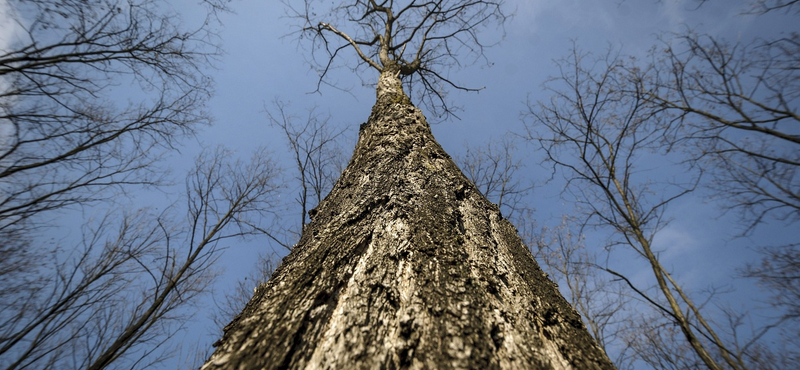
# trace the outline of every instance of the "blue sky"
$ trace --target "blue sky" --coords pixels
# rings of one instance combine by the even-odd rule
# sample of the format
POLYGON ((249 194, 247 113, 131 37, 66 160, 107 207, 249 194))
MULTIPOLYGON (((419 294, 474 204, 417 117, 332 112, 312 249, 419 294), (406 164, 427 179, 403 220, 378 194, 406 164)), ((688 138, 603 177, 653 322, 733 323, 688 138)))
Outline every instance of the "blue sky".
MULTIPOLYGON (((520 114, 527 108, 524 102, 550 99, 542 87, 547 78, 559 74, 553 61, 569 54, 573 41, 581 50, 602 54, 610 47, 630 55, 642 56, 657 43, 657 35, 691 28, 730 40, 748 40, 759 36, 800 30, 796 17, 773 13, 761 18, 739 15, 747 1, 710 1, 698 9, 695 0, 508 0, 506 10, 515 15, 506 26, 502 44, 487 50, 486 54, 492 66, 476 65, 451 73, 453 79, 469 86, 486 86, 480 93, 451 92, 451 100, 464 109, 458 115, 462 118, 433 125, 434 135, 452 157, 463 153, 465 145, 481 146, 510 132, 523 132, 520 114)), ((334 125, 349 128, 347 142, 354 145, 359 124, 366 121, 374 100, 374 90, 345 68, 331 76, 343 87, 351 88, 349 93, 323 86, 319 93, 309 93, 316 88, 317 74, 306 62, 308 44, 299 44, 292 35, 294 20, 286 18, 283 3, 273 0, 233 0, 233 14, 223 14, 220 35, 226 54, 211 73, 216 82, 216 93, 209 106, 217 122, 203 131, 169 162, 177 175, 190 168, 200 147, 222 145, 235 149, 244 159, 258 146, 267 146, 290 172, 291 168, 282 135, 275 127, 270 127, 264 109, 276 98, 288 103, 298 114, 315 105, 322 112, 329 112, 334 125)), ((655 245, 663 250, 664 262, 674 269, 684 283, 697 291, 713 284, 737 287, 738 293, 726 296, 731 305, 745 304, 754 290, 752 284, 736 278, 738 266, 755 258, 752 248, 759 242, 785 242, 798 238, 791 226, 775 223, 763 227, 748 239, 734 239, 740 227, 732 215, 720 216, 718 205, 706 201, 700 194, 678 201, 668 212, 675 220, 656 238, 655 245)), ((537 211, 533 214, 539 225, 559 225, 562 215, 572 212, 571 205, 560 198, 561 186, 557 181, 546 183, 550 170, 540 166, 541 154, 522 144, 518 153, 526 163, 525 178, 537 186, 527 200, 537 211)), ((258 255, 272 252, 265 239, 229 245, 220 262, 225 269, 215 287, 215 294, 222 294, 249 273, 258 255)), ((208 317, 213 304, 205 304, 184 336, 185 349, 193 348, 195 343, 208 348, 221 334, 208 317)), ((195 0, 177 0, 169 2, 191 25, 200 13, 195 0)), ((375 80, 378 74, 374 73, 363 78, 367 81, 375 80)), ((0 22, 0 41, 6 31, 0 22)), ((344 149, 349 158, 351 146, 344 149)), ((286 253, 276 246, 275 253, 286 253)))

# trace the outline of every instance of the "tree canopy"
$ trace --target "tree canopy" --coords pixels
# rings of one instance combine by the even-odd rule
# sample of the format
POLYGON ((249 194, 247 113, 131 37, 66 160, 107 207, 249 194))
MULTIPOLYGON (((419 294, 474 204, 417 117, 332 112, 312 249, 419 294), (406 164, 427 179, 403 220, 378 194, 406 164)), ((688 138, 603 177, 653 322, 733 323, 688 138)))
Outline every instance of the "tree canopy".
POLYGON ((490 1, 448 0, 426 1, 364 0, 346 1, 326 9, 324 1, 305 0, 301 8, 285 2, 292 16, 302 21, 300 36, 301 40, 310 39, 312 50, 310 61, 320 75, 317 91, 322 84, 330 84, 327 78, 331 69, 342 63, 350 67, 365 80, 370 79, 361 73, 365 70, 375 70, 381 73, 387 72, 400 76, 410 93, 437 116, 444 117, 454 115, 456 109, 447 99, 448 88, 475 92, 482 88, 466 87, 452 79, 449 73, 451 69, 464 67, 478 61, 487 62, 484 49, 498 42, 496 34, 488 35, 480 32, 482 28, 492 26, 501 27, 509 16, 503 11, 503 0, 490 1), (355 51, 357 58, 344 57, 344 62, 340 57, 346 49, 355 51))

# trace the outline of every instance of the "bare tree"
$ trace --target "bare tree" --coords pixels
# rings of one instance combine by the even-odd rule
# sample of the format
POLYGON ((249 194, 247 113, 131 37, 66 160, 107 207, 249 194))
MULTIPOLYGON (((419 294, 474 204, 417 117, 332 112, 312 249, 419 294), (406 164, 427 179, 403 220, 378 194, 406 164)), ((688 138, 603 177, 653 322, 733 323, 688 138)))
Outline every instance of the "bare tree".
POLYGON ((745 274, 750 277, 758 279, 771 291, 780 292, 781 294, 775 296, 775 303, 780 306, 784 307, 787 311, 787 318, 797 320, 800 316, 800 277, 797 273, 800 269, 800 251, 798 251, 797 245, 789 245, 787 246, 774 247, 764 253, 768 256, 759 264, 751 264, 747 266, 745 274))
MULTIPOLYGON (((271 256, 261 256, 249 275, 242 280, 238 281, 232 292, 225 292, 224 301, 215 301, 216 309, 212 314, 212 318, 217 328, 223 328, 231 322, 244 308, 246 304, 250 301, 258 287, 267 282, 271 277, 279 261, 271 256)), ((197 359, 203 361, 211 354, 207 354, 202 358, 197 359)))
POLYGON ((487 143, 485 147, 473 148, 467 146, 464 156, 456 156, 455 161, 465 174, 486 198, 498 205, 506 218, 512 219, 520 213, 522 218, 529 210, 524 205, 523 199, 533 190, 533 186, 524 184, 519 177, 524 165, 523 161, 514 155, 517 149, 513 137, 507 135, 501 139, 487 143))
POLYGON ((3 195, 0 199, 0 232, 9 232, 41 212, 106 199, 105 190, 130 184, 158 184, 162 178, 152 165, 165 148, 171 149, 180 137, 210 121, 202 107, 209 95, 209 80, 201 71, 218 52, 213 42, 211 19, 194 30, 186 31, 180 28, 177 15, 167 12, 159 1, 59 1, 41 0, 37 1, 11 1, 14 16, 21 31, 9 49, 0 53, 0 77, 3 81, 0 93, 0 121, 3 145, 0 151, 0 178, 3 182, 3 195), (115 86, 125 81, 138 86, 147 97, 126 106, 119 106, 107 98, 115 86))
MULTIPOLYGON (((775 329, 780 332, 781 346, 778 350, 772 351, 766 348, 755 347, 758 363, 771 364, 772 368, 789 368, 800 362, 800 339, 797 335, 800 318, 800 249, 797 244, 761 247, 761 251, 764 257, 759 263, 752 263, 745 266, 743 276, 756 279, 763 288, 772 293, 771 303, 778 313, 776 320, 775 329)), ((743 321, 748 318, 738 318, 743 321)))
POLYGON ((685 340, 680 328, 669 321, 663 320, 663 316, 659 313, 648 310, 637 311, 631 309, 625 323, 626 327, 623 333, 623 339, 627 348, 634 353, 635 359, 653 369, 667 369, 676 370, 705 368, 704 363, 694 354, 694 350, 685 340))
POLYGON ((300 217, 299 228, 289 227, 293 242, 278 241, 281 245, 290 250, 293 243, 298 239, 309 219, 309 211, 319 204, 332 188, 344 168, 346 160, 342 152, 340 142, 347 128, 334 128, 330 123, 330 116, 319 114, 315 108, 309 109, 304 120, 294 116, 288 112, 286 104, 276 100, 274 104, 274 110, 266 109, 270 123, 283 131, 286 141, 296 172, 296 180, 300 189, 297 195, 296 201, 300 209, 300 217))
POLYGON ((132 185, 151 185, 163 182, 163 171, 153 166, 167 149, 172 149, 180 137, 193 133, 197 126, 210 122, 202 107, 209 95, 209 81, 201 71, 219 52, 213 41, 213 12, 225 6, 222 1, 207 1, 217 7, 210 10, 208 21, 193 30, 180 29, 177 14, 166 12, 159 1, 50 1, 12 1, 4 15, 17 29, 9 45, 0 52, 0 210, 0 261, 1 281, 19 281, 35 262, 33 255, 46 252, 31 243, 30 237, 47 224, 54 210, 111 199, 111 193, 132 185), (122 107, 108 99, 109 92, 122 82, 131 82, 130 95, 136 97, 135 86, 147 97, 122 107))
POLYGON ((226 0, 204 0, 208 18, 189 30, 167 2, 155 0, 10 1, 6 16, 19 30, 0 53, 0 227, 0 279, 4 287, 0 296, 0 367, 8 369, 33 368, 107 368, 113 364, 140 369, 163 359, 162 345, 182 326, 186 307, 203 291, 213 275, 211 265, 225 240, 257 233, 271 206, 268 196, 275 191, 275 167, 265 152, 259 152, 251 164, 231 164, 223 150, 202 155, 187 184, 186 218, 176 214, 177 205, 159 214, 151 210, 119 212, 113 206, 115 196, 127 194, 142 185, 162 185, 166 176, 157 161, 177 146, 180 140, 211 120, 204 107, 210 93, 210 80, 204 73, 219 53, 214 32, 216 12, 225 10, 226 0), (85 209, 110 208, 108 215, 98 220, 86 219, 81 241, 64 238, 45 239, 56 218, 79 207, 85 209), (125 106, 113 101, 114 95, 130 102, 125 106))
POLYGON ((543 264, 543 268, 558 285, 573 307, 579 312, 584 323, 593 337, 619 369, 631 368, 631 359, 625 350, 626 316, 631 313, 625 309, 632 299, 625 294, 618 280, 610 279, 598 265, 599 256, 586 249, 584 236, 574 230, 575 222, 568 217, 563 217, 560 225, 551 229, 544 228, 538 233, 530 235, 526 243, 538 261, 543 264))
POLYGON ((688 33, 678 37, 678 43, 653 57, 661 59, 653 66, 654 71, 646 81, 647 99, 669 110, 675 117, 670 126, 669 138, 674 146, 694 147, 692 161, 705 166, 714 177, 714 189, 725 198, 730 208, 739 210, 751 229, 765 218, 775 218, 792 222, 800 221, 800 184, 796 175, 800 164, 800 139, 794 129, 800 122, 796 109, 800 90, 800 76, 796 67, 800 61, 800 35, 793 34, 773 40, 757 41, 752 44, 730 44, 713 37, 688 33))
MULTIPOLYGON (((664 41, 670 47, 654 49, 652 70, 642 79, 647 99, 667 110, 674 117, 667 130, 667 138, 674 149, 682 149, 690 155, 687 163, 704 169, 712 175, 710 185, 726 209, 737 211, 746 227, 744 234, 748 234, 766 220, 779 220, 793 226, 800 221, 800 141, 796 128, 800 122, 797 110, 800 97, 800 36, 795 32, 757 39, 749 43, 743 41, 729 42, 721 38, 688 31, 664 41)), ((796 262, 799 243, 786 243, 786 245, 760 246, 759 250, 764 256, 760 264, 751 264, 745 268, 745 276, 755 278, 773 293, 772 305, 783 312, 778 320, 782 322, 781 328, 798 325, 797 302, 800 267, 796 262)), ((797 1, 751 1, 747 13, 760 14, 775 11, 784 11, 793 16, 797 15, 797 1)), ((795 344, 794 357, 800 345, 791 334, 784 342, 795 344)), ((792 350, 782 350, 782 354, 790 354, 792 350)), ((776 364, 781 361, 765 360, 776 364)))
MULTIPOLYGON (((641 158, 649 151, 654 152, 664 147, 660 131, 668 124, 663 105, 650 103, 648 91, 637 90, 643 83, 635 78, 647 73, 628 68, 614 53, 592 60, 575 50, 570 58, 559 63, 563 74, 548 86, 555 95, 550 102, 530 106, 529 138, 539 143, 556 170, 562 170, 567 182, 566 192, 573 195, 582 208, 585 225, 613 231, 615 236, 607 247, 624 246, 643 259, 655 280, 655 290, 641 286, 609 266, 602 266, 604 270, 624 282, 637 297, 660 313, 661 317, 679 329, 683 339, 699 362, 709 369, 741 369, 749 367, 748 345, 731 344, 728 338, 723 337, 713 322, 705 317, 703 300, 697 303, 662 263, 653 245, 655 234, 668 223, 663 214, 669 203, 694 190, 699 178, 679 184, 673 182, 660 185, 641 177, 642 165, 641 158), (562 88, 553 88, 552 83, 560 83, 562 88)), ((766 330, 747 339, 748 344, 758 340, 766 330)))
MULTIPOLYGON (((362 71, 373 69, 394 80, 401 76, 409 92, 436 116, 443 117, 454 115, 455 109, 446 99, 448 88, 467 91, 477 91, 481 88, 470 88, 453 81, 447 71, 455 66, 459 68, 484 59, 484 48, 494 44, 478 33, 481 28, 493 25, 501 26, 508 17, 502 10, 503 1, 436 0, 432 1, 352 0, 341 3, 333 3, 329 8, 326 1, 305 0, 299 7, 285 0, 290 16, 302 21, 301 38, 311 39, 312 51, 311 62, 318 70, 320 77, 317 91, 322 84, 330 84, 328 78, 332 68, 336 68, 341 51, 352 48, 356 53, 355 63, 343 62, 360 75, 362 71)), ((372 80, 361 75, 362 80, 372 80)))
POLYGON ((274 182, 277 178, 276 168, 263 151, 256 153, 250 163, 229 161, 230 152, 215 150, 200 157, 186 184, 186 218, 181 218, 173 208, 156 215, 146 210, 124 216, 119 222, 114 222, 114 214, 103 219, 92 228, 87 227, 82 240, 75 248, 60 245, 55 247, 53 260, 42 264, 39 270, 29 272, 35 285, 9 296, 0 307, 3 327, 0 337, 0 364, 6 369, 37 368, 72 368, 103 369, 114 363, 130 368, 144 368, 169 356, 161 347, 187 320, 185 308, 204 292, 214 274, 213 263, 219 254, 219 245, 227 239, 257 234, 256 226, 271 210, 270 195, 278 189, 274 182))

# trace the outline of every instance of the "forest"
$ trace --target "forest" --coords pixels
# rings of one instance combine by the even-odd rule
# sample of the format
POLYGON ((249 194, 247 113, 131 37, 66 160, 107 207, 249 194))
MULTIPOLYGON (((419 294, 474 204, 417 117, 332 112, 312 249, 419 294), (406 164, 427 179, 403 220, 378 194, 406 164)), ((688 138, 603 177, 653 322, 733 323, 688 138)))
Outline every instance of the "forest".
POLYGON ((361 125, 370 114, 380 73, 393 67, 412 103, 423 111, 437 139, 476 188, 512 222, 535 259, 581 317, 588 331, 618 369, 788 369, 800 364, 800 251, 796 232, 800 218, 800 115, 800 28, 800 1, 788 0, 565 1, 481 0, 394 1, 355 0, 338 4, 312 0, 264 3, 251 1, 69 0, 10 0, 0 5, 0 350, 0 369, 198 368, 210 355, 213 343, 300 239, 315 210, 347 166, 361 125), (393 27, 391 40, 374 30, 393 27))

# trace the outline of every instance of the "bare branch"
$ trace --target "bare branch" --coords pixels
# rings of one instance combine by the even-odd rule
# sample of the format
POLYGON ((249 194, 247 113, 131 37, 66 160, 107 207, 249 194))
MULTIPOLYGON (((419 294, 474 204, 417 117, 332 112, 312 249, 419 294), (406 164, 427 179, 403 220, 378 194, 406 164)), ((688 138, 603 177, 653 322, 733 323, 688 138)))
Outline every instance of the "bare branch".
POLYGON ((180 137, 193 134, 196 128, 211 121, 203 107, 210 94, 210 81, 203 73, 203 68, 211 63, 219 52, 213 41, 210 19, 193 31, 180 29, 178 15, 164 11, 158 2, 151 0, 129 1, 14 1, 11 16, 27 18, 24 36, 0 54, 0 76, 3 82, 0 94, 0 129, 4 134, 0 152, 0 177, 5 185, 0 200, 0 230, 7 232, 24 224, 38 213, 79 204, 85 205, 109 197, 111 191, 120 191, 128 185, 157 185, 163 181, 163 173, 152 166, 167 151, 172 150, 180 137), (122 107, 105 99, 121 81, 129 82, 149 98, 122 107))
POLYGON ((320 29, 325 29, 329 30, 335 34, 346 40, 356 51, 358 55, 361 59, 380 72, 382 69, 380 65, 368 57, 363 53, 358 45, 362 45, 369 46, 375 43, 376 38, 369 42, 362 41, 358 43, 352 39, 346 34, 338 30, 329 24, 322 22, 319 25, 320 29))
POLYGON ((800 11, 796 6, 800 4, 800 0, 751 0, 751 7, 748 11, 748 13, 755 14, 763 14, 774 11, 784 11, 786 14, 794 11, 797 15, 800 11))
POLYGON ((532 185, 525 186, 519 178, 524 167, 523 160, 515 158, 516 146, 512 137, 507 136, 502 139, 488 143, 485 147, 474 149, 467 146, 465 155, 456 157, 455 161, 480 192, 488 199, 498 205, 506 218, 513 219, 518 213, 525 214, 526 210, 523 206, 523 200, 533 189, 532 185))
MULTIPOLYGON (((437 116, 450 116, 454 109, 444 100, 445 93, 438 87, 447 86, 467 91, 476 91, 480 89, 468 88, 450 79, 447 72, 454 67, 460 68, 485 58, 484 49, 494 44, 479 36, 479 29, 493 25, 501 26, 508 17, 502 10, 503 1, 467 0, 408 1, 402 3, 353 0, 340 4, 335 3, 329 7, 323 1, 305 0, 301 9, 285 1, 290 17, 296 18, 303 24, 299 32, 300 38, 311 40, 312 55, 310 59, 320 74, 320 85, 327 79, 331 68, 342 49, 352 47, 358 57, 355 64, 343 62, 360 75, 363 65, 381 72, 398 73, 406 78, 425 74, 419 79, 403 78, 408 91, 416 91, 416 97, 437 116), (406 50, 413 51, 410 59, 403 58, 406 50), (318 59, 316 54, 321 51, 323 55, 318 59)), ((372 80, 361 75, 362 80, 372 80)))
POLYGON ((309 109, 305 118, 301 118, 291 115, 287 110, 287 105, 275 99, 272 107, 265 108, 270 123, 281 130, 284 136, 296 170, 295 177, 299 190, 297 194, 296 202, 300 207, 300 221, 294 226, 281 226, 292 234, 288 241, 278 243, 290 250, 313 215, 313 209, 330 191, 346 165, 346 159, 343 155, 340 143, 347 129, 343 128, 336 129, 330 122, 330 116, 317 113, 316 107, 309 109))
POLYGON ((204 292, 215 274, 212 266, 219 252, 219 241, 259 233, 248 224, 259 224, 273 206, 270 198, 277 188, 274 182, 277 178, 276 168, 263 151, 256 153, 251 163, 232 163, 226 159, 227 152, 218 150, 201 157, 187 185, 188 217, 185 224, 170 209, 156 216, 146 210, 123 217, 116 227, 112 212, 93 228, 85 230, 82 242, 77 248, 55 245, 53 267, 29 272, 27 276, 39 278, 35 287, 4 294, 14 299, 0 305, 4 326, 0 334, 0 354, 4 357, 3 368, 12 369, 47 364, 51 367, 101 369, 120 362, 148 364, 163 359, 157 351, 187 320, 180 309, 189 305, 204 292), (57 254, 75 250, 64 258, 57 254))
POLYGON ((712 37, 688 33, 678 37, 687 50, 679 51, 671 47, 662 53, 654 55, 657 60, 650 86, 646 87, 650 93, 647 98, 676 114, 666 136, 673 146, 692 146, 692 164, 706 167, 714 177, 714 189, 725 198, 730 209, 738 210, 750 230, 766 218, 794 221, 800 220, 800 185, 795 174, 800 166, 800 139, 795 128, 800 122, 796 107, 800 94, 800 71, 796 67, 800 60, 800 35, 795 34, 772 41, 759 41, 750 45, 728 44, 712 37))
POLYGON ((742 361, 731 351, 704 317, 701 309, 673 278, 662 264, 652 244, 655 234, 667 223, 663 219, 664 209, 670 202, 694 190, 699 178, 694 179, 683 185, 673 184, 652 192, 653 182, 642 182, 636 168, 641 166, 639 160, 645 150, 656 151, 664 147, 659 133, 667 123, 662 105, 651 103, 641 85, 640 75, 635 67, 624 66, 616 54, 610 52, 603 58, 589 60, 586 55, 574 50, 572 56, 559 64, 562 70, 561 77, 550 83, 560 83, 563 89, 548 88, 557 95, 551 102, 530 106, 530 116, 535 124, 527 124, 530 139, 538 142, 556 169, 563 170, 568 183, 567 189, 584 208, 584 223, 612 230, 618 239, 612 244, 625 245, 642 257, 656 282, 658 297, 651 297, 646 290, 638 288, 624 276, 608 268, 604 269, 625 280, 636 295, 661 311, 679 328, 685 341, 699 361, 709 369, 742 368, 742 361), (673 194, 654 199, 650 193, 657 194, 673 194))

